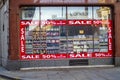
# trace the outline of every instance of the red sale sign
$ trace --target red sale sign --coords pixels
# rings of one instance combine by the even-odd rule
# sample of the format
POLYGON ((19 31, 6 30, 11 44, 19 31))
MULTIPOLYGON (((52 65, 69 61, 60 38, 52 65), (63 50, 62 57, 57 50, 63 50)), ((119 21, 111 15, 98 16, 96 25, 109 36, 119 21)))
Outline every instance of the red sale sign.
MULTIPOLYGON (((31 20, 21 20, 20 23, 20 59, 23 60, 31 60, 48 59, 58 59, 83 58, 102 58, 113 57, 112 48, 112 21, 110 20, 49 20, 45 21, 31 20), (87 26, 97 27, 102 30, 102 29, 98 27, 101 27, 103 25, 107 25, 106 29, 103 29, 103 31, 106 30, 107 35, 100 35, 98 39, 96 39, 96 43, 98 46, 96 47, 100 47, 97 51, 87 51, 88 48, 86 47, 85 50, 82 49, 85 46, 88 46, 89 45, 93 43, 93 46, 95 43, 95 41, 93 42, 94 39, 90 38, 85 38, 82 34, 82 38, 81 35, 77 36, 70 36, 71 38, 67 40, 68 37, 66 38, 60 36, 61 33, 59 32, 61 25, 62 27, 66 26, 68 27, 75 26, 73 27, 87 26), (84 45, 81 47, 80 44, 84 45), (101 38, 102 36, 106 36, 102 38, 101 38), (56 26, 53 28, 51 27, 56 26), (88 41, 88 44, 87 42, 85 41, 88 41), (67 45, 64 44, 68 43, 67 44, 67 45), (84 41, 82 40, 85 39, 84 41), (79 42, 82 41, 84 42, 79 42), (87 45, 85 44, 87 43, 87 45), (80 50, 84 50, 82 51, 80 50), (74 39, 76 40, 73 40, 74 39)), ((80 30, 79 33, 84 33, 84 31, 80 30)), ((92 50, 95 48, 93 47, 92 47, 92 50)))
POLYGON ((20 23, 21 26, 32 26, 37 25, 35 26, 40 25, 94 25, 107 24, 112 25, 110 23, 112 22, 109 20, 40 20, 42 21, 34 20, 22 20, 20 23))

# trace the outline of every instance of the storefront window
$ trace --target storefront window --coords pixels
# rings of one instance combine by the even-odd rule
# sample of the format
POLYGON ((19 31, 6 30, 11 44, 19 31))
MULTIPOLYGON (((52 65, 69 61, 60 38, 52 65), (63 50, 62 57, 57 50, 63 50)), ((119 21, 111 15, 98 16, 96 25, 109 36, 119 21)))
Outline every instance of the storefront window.
POLYGON ((47 7, 43 6, 45 7, 22 7, 21 9, 21 13, 20 32, 20 43, 21 59, 50 59, 77 58, 81 58, 100 57, 112 57, 112 27, 111 14, 110 7, 71 7, 62 7, 64 6, 58 7, 47 7))

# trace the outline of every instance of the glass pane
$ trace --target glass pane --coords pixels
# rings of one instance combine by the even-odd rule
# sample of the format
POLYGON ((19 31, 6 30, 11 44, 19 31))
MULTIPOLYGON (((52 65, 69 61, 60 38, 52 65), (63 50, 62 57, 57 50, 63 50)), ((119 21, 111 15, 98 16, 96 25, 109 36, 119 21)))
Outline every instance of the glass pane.
POLYGON ((100 52, 108 52, 108 26, 104 26, 99 28, 100 32, 99 36, 100 44, 100 52))
POLYGON ((110 23, 107 21, 111 20, 111 16, 112 18, 111 13, 111 8, 109 7, 94 7, 94 19, 98 19, 102 20, 102 22, 99 26, 98 24, 96 31, 95 29, 94 40, 94 52, 108 52, 108 42, 109 44, 108 39, 108 31, 110 30, 108 30, 110 26, 108 24, 110 23))
POLYGON ((26 53, 29 54, 35 53, 39 53, 39 48, 40 44, 39 40, 40 42, 40 38, 39 35, 40 37, 40 33, 39 30, 40 32, 40 27, 38 26, 27 26, 25 27, 25 31, 26 45, 26 53))
POLYGON ((22 7, 22 12, 21 10, 22 14, 22 17, 21 15, 22 20, 39 20, 40 18, 39 11, 40 13, 39 8, 40 7, 22 7))
MULTIPOLYGON (((67 45, 66 49, 67 48, 66 50, 69 50, 66 52, 70 53, 74 53, 87 52, 93 52, 93 33, 94 35, 93 28, 90 26, 64 26, 64 31, 65 29, 64 34, 64 39, 63 39, 64 41, 64 45, 67 44, 66 47, 67 45)), ((62 37, 61 35, 62 39, 63 37, 63 35, 62 37)))
MULTIPOLYGON (((64 51, 63 52, 63 47, 61 46, 60 48, 60 45, 67 45, 63 43, 65 42, 64 41, 60 43, 60 35, 63 35, 59 33, 61 32, 60 31, 61 27, 64 27, 61 25, 54 25, 54 22, 58 21, 59 22, 61 20, 66 20, 66 7, 41 7, 41 28, 40 32, 44 32, 46 34, 45 38, 47 39, 43 40, 42 41, 42 42, 46 42, 46 48, 47 46, 46 51, 46 53, 49 54, 54 54, 58 53, 57 54, 61 52, 63 53, 64 51), (45 29, 44 31, 42 30, 45 29)), ((61 31, 64 32, 64 31, 65 30, 61 31)), ((41 36, 42 38, 42 35, 41 36)))
POLYGON ((26 26, 25 27, 25 39, 26 37, 25 46, 26 44, 25 49, 27 54, 34 54, 32 53, 38 54, 39 52, 39 50, 38 49, 40 44, 39 43, 39 37, 40 33, 39 35, 40 27, 39 27, 40 13, 39 15, 40 10, 39 7, 22 7, 22 17, 21 15, 22 20, 26 21, 24 23, 24 25, 28 25, 26 26))
POLYGON ((64 7, 41 7, 41 20, 53 20, 66 19, 66 8, 64 7))
POLYGON ((68 37, 67 32, 68 34, 67 27, 65 26, 60 26, 60 53, 66 53, 74 51, 73 50, 73 49, 68 51, 68 46, 69 45, 70 48, 71 46, 69 44, 72 44, 72 42, 70 42, 70 39, 68 43, 68 37))
POLYGON ((94 36, 93 34, 94 42, 94 52, 99 52, 100 51, 99 47, 100 49, 100 43, 99 38, 100 32, 99 27, 93 26, 94 28, 94 36))
POLYGON ((67 15, 68 19, 92 19, 92 7, 68 7, 68 14, 67 15))
POLYGON ((59 45, 60 39, 59 41, 60 36, 59 38, 60 34, 60 27, 58 26, 46 26, 46 33, 45 31, 46 35, 46 41, 47 49, 46 47, 47 54, 54 54, 59 53, 59 45))
POLYGON ((108 52, 108 26, 101 26, 103 25, 96 27, 95 27, 94 31, 95 29, 94 34, 94 52, 108 52))
POLYGON ((111 19, 111 11, 110 7, 95 7, 93 8, 94 10, 94 19, 109 20, 111 19))

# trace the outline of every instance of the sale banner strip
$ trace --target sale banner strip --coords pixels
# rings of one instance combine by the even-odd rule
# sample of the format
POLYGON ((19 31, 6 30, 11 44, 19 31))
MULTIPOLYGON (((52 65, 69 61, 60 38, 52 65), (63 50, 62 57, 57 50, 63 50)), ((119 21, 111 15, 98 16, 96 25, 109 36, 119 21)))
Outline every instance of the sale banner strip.
POLYGON ((110 53, 112 54, 112 21, 109 21, 110 24, 108 24, 108 44, 109 44, 108 48, 110 53))
POLYGON ((110 20, 44 20, 40 21, 36 20, 22 20, 20 23, 20 25, 25 26, 33 26, 37 25, 35 26, 42 25, 95 25, 106 24, 110 24, 110 20))
POLYGON ((89 53, 91 54, 87 53, 81 53, 77 54, 28 54, 30 55, 27 54, 21 55, 21 60, 33 60, 46 59, 66 59, 79 58, 109 58, 113 56, 111 53, 89 53))
POLYGON ((25 28, 22 26, 20 26, 20 51, 21 55, 20 55, 21 57, 24 53, 25 55, 25 28))

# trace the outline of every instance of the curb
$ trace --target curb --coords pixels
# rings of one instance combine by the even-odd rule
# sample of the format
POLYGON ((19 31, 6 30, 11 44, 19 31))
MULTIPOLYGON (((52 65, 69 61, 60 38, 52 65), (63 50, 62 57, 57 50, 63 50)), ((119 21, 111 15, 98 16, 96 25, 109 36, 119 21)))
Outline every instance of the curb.
POLYGON ((97 65, 91 66, 93 65, 89 66, 66 66, 52 67, 33 67, 27 68, 23 68, 19 69, 22 71, 27 70, 48 70, 61 69, 74 69, 87 68, 105 68, 106 66, 106 68, 110 67, 114 67, 114 65, 97 65))
POLYGON ((21 79, 15 78, 4 75, 1 75, 0 73, 0 77, 11 80, 23 80, 21 79))

